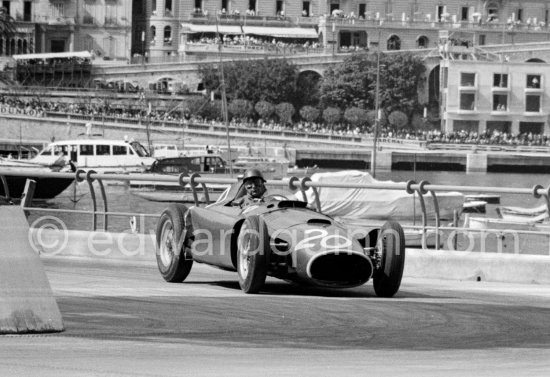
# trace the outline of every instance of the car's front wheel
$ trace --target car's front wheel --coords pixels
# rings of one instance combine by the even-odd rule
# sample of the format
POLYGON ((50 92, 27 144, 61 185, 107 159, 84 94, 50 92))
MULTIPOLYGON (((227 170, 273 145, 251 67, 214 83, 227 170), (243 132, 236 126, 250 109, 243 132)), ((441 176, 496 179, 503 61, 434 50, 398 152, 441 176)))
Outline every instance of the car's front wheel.
POLYGON ((186 253, 187 241, 187 237, 185 223, 185 216, 187 211, 187 207, 181 204, 171 204, 165 209, 161 215, 157 225, 156 238, 156 256, 158 269, 162 277, 169 282, 183 282, 188 275, 191 269, 193 262, 190 254, 186 253))
POLYGON ((267 229, 263 221, 257 216, 250 216, 244 222, 239 233, 237 244, 237 268, 240 288, 246 293, 258 293, 263 286, 265 282, 267 274, 267 257, 266 253, 269 252, 269 238, 267 233, 267 229))
POLYGON ((399 223, 391 221, 384 223, 380 231, 377 242, 377 252, 379 253, 380 261, 379 267, 375 270, 373 278, 373 284, 376 295, 382 297, 391 297, 395 295, 399 289, 402 278, 405 260, 405 239, 403 230, 399 223))

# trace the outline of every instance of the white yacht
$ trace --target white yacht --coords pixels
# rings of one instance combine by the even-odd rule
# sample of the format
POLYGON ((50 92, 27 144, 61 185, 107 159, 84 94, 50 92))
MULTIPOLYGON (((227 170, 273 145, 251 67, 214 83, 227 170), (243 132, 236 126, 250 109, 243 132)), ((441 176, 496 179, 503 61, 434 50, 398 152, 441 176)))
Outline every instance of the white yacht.
POLYGON ((77 168, 90 169, 103 173, 119 173, 142 172, 154 162, 155 158, 151 157, 145 147, 136 141, 97 139, 77 139, 54 142, 50 144, 35 157, 28 162, 49 166, 72 162, 77 168))

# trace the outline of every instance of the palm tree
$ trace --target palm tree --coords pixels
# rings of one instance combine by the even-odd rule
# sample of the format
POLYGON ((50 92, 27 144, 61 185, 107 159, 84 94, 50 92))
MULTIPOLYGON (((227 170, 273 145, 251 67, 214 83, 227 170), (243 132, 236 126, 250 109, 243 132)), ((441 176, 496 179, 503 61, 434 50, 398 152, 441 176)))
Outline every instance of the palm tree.
MULTIPOLYGON (((6 47, 9 41, 16 35, 16 30, 15 21, 9 14, 5 7, 0 7, 0 40, 2 43, 6 40, 6 47)), ((5 85, 10 82, 10 80, 6 71, 0 67, 0 84, 5 85)), ((5 49, 3 52, 6 53, 5 49)))
POLYGON ((9 14, 5 7, 0 7, 0 38, 5 40, 10 39, 16 34, 16 30, 15 21, 9 14))

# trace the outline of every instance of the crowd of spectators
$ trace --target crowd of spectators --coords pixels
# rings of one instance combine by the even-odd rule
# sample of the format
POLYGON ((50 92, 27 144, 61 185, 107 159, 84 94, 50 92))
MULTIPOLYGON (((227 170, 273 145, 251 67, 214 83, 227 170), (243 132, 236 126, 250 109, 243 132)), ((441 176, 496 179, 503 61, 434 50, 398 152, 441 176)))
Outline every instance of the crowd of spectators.
MULTIPOLYGON (((226 35, 221 37, 223 45, 227 47, 234 46, 247 46, 269 48, 275 47, 281 49, 285 48, 288 49, 296 48, 311 49, 321 48, 323 46, 315 40, 297 39, 281 39, 266 37, 265 38, 246 35, 226 35)), ((214 37, 202 35, 197 36, 188 40, 187 44, 219 44, 220 40, 218 37, 214 37)))
MULTIPOLYGON (((29 99, 21 99, 16 97, 0 95, 0 106, 7 106, 15 108, 27 113, 32 109, 37 116, 42 116, 47 112, 67 113, 65 114, 92 116, 99 120, 103 116, 112 118, 131 119, 148 119, 152 121, 169 122, 179 122, 224 126, 222 119, 207 119, 187 111, 169 111, 152 109, 148 115, 142 107, 113 107, 105 104, 91 103, 67 103, 41 100, 37 98, 29 99)), ((485 145, 532 146, 550 146, 550 137, 539 133, 527 132, 514 134, 500 130, 494 130, 482 132, 468 131, 443 132, 436 129, 415 130, 406 128, 397 130, 386 126, 380 128, 378 134, 380 138, 420 141, 431 143, 485 145)), ((332 125, 316 122, 297 121, 291 124, 283 124, 272 119, 268 121, 260 120, 232 118, 230 122, 230 127, 259 129, 277 131, 291 131, 299 133, 355 137, 373 137, 373 127, 361 127, 343 123, 339 123, 332 125)))

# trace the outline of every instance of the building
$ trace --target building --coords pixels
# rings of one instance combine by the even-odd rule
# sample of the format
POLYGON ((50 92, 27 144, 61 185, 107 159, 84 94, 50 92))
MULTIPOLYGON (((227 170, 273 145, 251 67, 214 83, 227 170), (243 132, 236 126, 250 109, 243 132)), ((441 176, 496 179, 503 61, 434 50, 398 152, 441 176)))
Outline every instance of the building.
MULTIPOLYGON (((439 43, 439 30, 448 30, 454 43, 463 45, 476 46, 501 43, 519 43, 548 40, 549 31, 550 3, 539 0, 524 1, 490 0, 486 1, 476 0, 459 3, 434 0, 421 1, 417 0, 404 1, 326 0, 295 1, 285 0, 151 0, 146 3, 146 15, 141 32, 145 34, 144 45, 151 57, 180 55, 191 51, 186 45, 195 35, 215 35, 217 29, 222 35, 242 34, 286 40, 301 39, 300 29, 316 29, 318 43, 326 49, 337 51, 362 48, 379 48, 386 50, 436 48, 439 43), (289 33, 287 29, 293 29, 294 33, 289 33)), ((303 36, 311 37, 309 30, 303 36)), ((196 52, 196 46, 191 50, 196 52)))
POLYGON ((60 0, 2 0, 2 6, 16 22, 17 34, 8 40, 0 38, 0 56, 10 56, 15 54, 72 52, 85 50, 92 52, 99 58, 109 60, 115 59, 119 60, 126 59, 130 56, 132 21, 132 2, 128 0, 78 0, 74 1, 60 0))
POLYGON ((491 61, 442 59, 441 64, 441 92, 440 105, 443 130, 447 132, 459 131, 476 132, 500 132, 516 134, 522 133, 543 134, 550 135, 549 115, 550 81, 550 67, 537 60, 524 62, 511 62, 503 55, 499 58, 491 61))
POLYGON ((439 43, 439 30, 448 30, 455 43, 474 46, 501 43, 520 43, 549 40, 550 3, 542 0, 515 1, 501 0, 470 0, 461 2, 434 0, 410 0, 406 1, 388 0, 317 0, 301 1, 279 0, 54 0, 2 0, 2 5, 17 22, 17 36, 9 40, 0 40, 0 56, 26 53, 67 52, 86 50, 106 59, 126 59, 136 54, 158 57, 185 55, 189 50, 186 45, 192 35, 216 33, 216 24, 227 32, 284 40, 314 39, 323 48, 336 51, 363 48, 380 48, 384 50, 435 48, 439 43))

